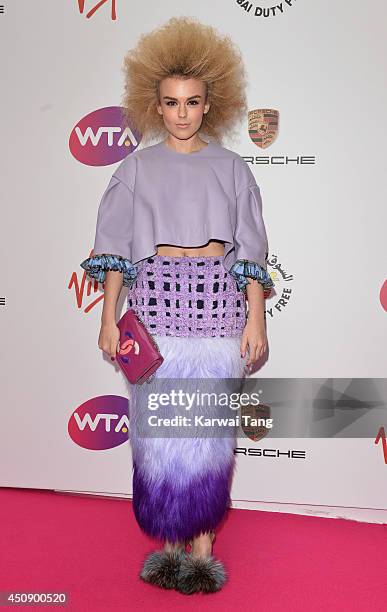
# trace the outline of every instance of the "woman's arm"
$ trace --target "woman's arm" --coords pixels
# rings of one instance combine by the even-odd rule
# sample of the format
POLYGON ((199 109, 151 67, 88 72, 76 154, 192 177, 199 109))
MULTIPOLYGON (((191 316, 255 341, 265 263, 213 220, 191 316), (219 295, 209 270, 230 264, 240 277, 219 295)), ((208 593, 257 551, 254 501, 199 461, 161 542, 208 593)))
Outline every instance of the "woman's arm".
POLYGON ((245 356, 247 344, 249 348, 249 358, 245 365, 251 365, 263 355, 267 349, 267 339, 264 312, 265 306, 264 289, 261 283, 254 279, 248 278, 248 283, 246 289, 248 304, 248 318, 242 335, 241 344, 241 356, 245 356))
POLYGON ((93 255, 86 259, 80 264, 90 278, 104 284, 104 297, 98 346, 114 360, 116 355, 120 335, 118 326, 116 324, 116 309, 119 296, 123 286, 131 287, 137 275, 137 268, 131 261, 131 252, 133 205, 133 191, 113 173, 99 205, 94 243, 93 255))
POLYGON ((234 235, 235 255, 235 261, 230 270, 231 275, 235 277, 239 288, 244 292, 248 301, 248 316, 241 340, 241 356, 245 357, 247 344, 249 349, 249 358, 246 365, 251 365, 267 350, 267 343, 265 313, 265 298, 269 295, 274 284, 267 270, 268 243, 266 229, 262 214, 262 201, 260 189, 248 164, 242 158, 236 157, 234 171, 236 195, 236 223, 234 235))
POLYGON ((123 286, 123 273, 116 271, 106 271, 106 277, 104 285, 104 296, 101 320, 101 327, 98 342, 98 346, 114 360, 116 355, 120 336, 120 332, 116 322, 116 309, 119 296, 123 286))
POLYGON ((116 324, 116 309, 118 301, 123 285, 123 273, 116 271, 107 271, 104 286, 104 296, 101 320, 101 324, 111 323, 112 321, 116 324))

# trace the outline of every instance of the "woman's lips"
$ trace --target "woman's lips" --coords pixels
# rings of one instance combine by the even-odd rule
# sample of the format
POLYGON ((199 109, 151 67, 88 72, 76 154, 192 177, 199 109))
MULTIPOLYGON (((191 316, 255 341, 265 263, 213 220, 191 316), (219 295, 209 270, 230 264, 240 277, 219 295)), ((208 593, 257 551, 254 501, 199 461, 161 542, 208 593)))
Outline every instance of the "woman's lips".
POLYGON ((184 128, 184 127, 188 127, 188 124, 176 124, 178 128, 179 127, 184 128))

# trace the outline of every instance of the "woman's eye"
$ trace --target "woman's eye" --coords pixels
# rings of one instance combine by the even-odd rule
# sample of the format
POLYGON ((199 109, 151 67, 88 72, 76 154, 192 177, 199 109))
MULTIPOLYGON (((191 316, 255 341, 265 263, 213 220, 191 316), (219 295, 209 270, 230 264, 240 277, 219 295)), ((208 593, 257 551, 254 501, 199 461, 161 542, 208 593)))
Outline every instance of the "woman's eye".
MULTIPOLYGON (((166 102, 166 105, 170 106, 175 104, 175 101, 171 101, 173 100, 166 102)), ((188 104, 192 103, 193 105, 197 105, 198 103, 198 101, 194 100, 192 100, 188 102, 188 104)))

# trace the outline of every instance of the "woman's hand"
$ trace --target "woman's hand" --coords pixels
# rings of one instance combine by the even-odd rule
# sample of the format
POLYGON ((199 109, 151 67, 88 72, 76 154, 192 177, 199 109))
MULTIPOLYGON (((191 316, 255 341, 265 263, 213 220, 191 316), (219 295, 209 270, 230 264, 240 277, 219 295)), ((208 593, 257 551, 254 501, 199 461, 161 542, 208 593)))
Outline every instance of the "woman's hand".
POLYGON ((98 343, 99 348, 105 352, 113 360, 115 359, 119 341, 120 335, 120 331, 113 318, 110 322, 102 322, 99 336, 98 343))
POLYGON ((265 325, 264 321, 258 321, 249 317, 243 331, 240 349, 242 357, 245 357, 247 344, 249 348, 249 357, 246 366, 250 366, 264 354, 267 349, 267 339, 265 325))

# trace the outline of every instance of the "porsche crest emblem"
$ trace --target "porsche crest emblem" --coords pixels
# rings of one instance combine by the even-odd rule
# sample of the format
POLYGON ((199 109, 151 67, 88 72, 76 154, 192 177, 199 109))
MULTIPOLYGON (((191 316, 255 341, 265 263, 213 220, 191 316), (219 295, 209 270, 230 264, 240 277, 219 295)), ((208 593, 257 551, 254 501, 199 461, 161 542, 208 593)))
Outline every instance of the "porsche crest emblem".
POLYGON ((248 129, 251 140, 254 144, 263 149, 267 148, 273 143, 277 136, 279 120, 279 111, 272 109, 255 109, 248 112, 248 129))
POLYGON ((243 418, 241 418, 242 424, 242 429, 245 435, 252 441, 257 442, 266 436, 269 430, 263 425, 255 425, 254 422, 259 422, 259 419, 264 420, 270 418, 271 410, 269 406, 262 404, 257 406, 253 405, 249 405, 241 407, 241 414, 243 418))

